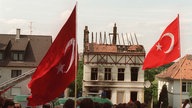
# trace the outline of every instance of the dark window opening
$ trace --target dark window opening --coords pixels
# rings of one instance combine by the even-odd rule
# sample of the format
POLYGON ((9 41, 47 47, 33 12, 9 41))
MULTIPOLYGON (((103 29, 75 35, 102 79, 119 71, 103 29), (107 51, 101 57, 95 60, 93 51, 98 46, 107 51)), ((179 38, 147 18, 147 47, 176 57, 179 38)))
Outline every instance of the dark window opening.
POLYGON ((105 80, 111 80, 111 68, 105 68, 105 72, 104 76, 105 80))
POLYGON ((99 96, 99 92, 98 88, 96 88, 92 87, 94 88, 89 88, 88 96, 99 96))
POLYGON ((111 90, 104 90, 102 93, 102 97, 105 98, 111 99, 111 90))
POLYGON ((187 88, 186 90, 187 85, 186 87, 186 82, 182 82, 182 92, 186 92, 187 88))
POLYGON ((118 71, 118 81, 124 81, 124 73, 125 69, 123 68, 119 68, 118 71))
POLYGON ((131 81, 137 81, 138 79, 138 74, 139 68, 137 67, 131 67, 131 81))
POLYGON ((91 68, 91 80, 97 80, 98 76, 98 69, 96 68, 91 68))
POLYGON ((3 60, 4 57, 2 56, 4 56, 2 51, 1 53, 0 51, 0 60, 3 60))
POLYGON ((131 94, 131 101, 135 102, 136 100, 137 102, 137 92, 136 91, 132 91, 131 94))
POLYGON ((22 71, 20 70, 11 70, 11 78, 17 77, 17 76, 21 75, 22 71))

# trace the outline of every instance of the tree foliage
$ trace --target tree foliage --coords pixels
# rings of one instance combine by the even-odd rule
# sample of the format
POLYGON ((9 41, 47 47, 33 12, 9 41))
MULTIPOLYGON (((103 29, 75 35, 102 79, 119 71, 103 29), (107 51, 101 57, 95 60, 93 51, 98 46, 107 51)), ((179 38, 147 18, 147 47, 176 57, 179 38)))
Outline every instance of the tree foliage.
POLYGON ((159 74, 161 72, 169 67, 174 63, 172 61, 172 63, 165 65, 164 65, 160 67, 146 70, 145 73, 144 78, 145 76, 145 81, 147 81, 147 80, 151 82, 151 87, 149 88, 145 88, 145 92, 144 96, 145 94, 144 99, 146 103, 152 102, 151 101, 152 97, 153 98, 153 102, 156 103, 158 102, 158 98, 157 100, 158 94, 158 90, 157 92, 158 88, 158 83, 156 79, 155 81, 155 75, 159 74))
POLYGON ((167 86, 165 83, 162 87, 162 89, 160 93, 159 100, 159 106, 162 106, 159 108, 167 108, 168 106, 168 95, 167 86))
MULTIPOLYGON (((78 64, 78 70, 76 78, 77 82, 77 95, 81 95, 82 90, 82 86, 83 72, 83 61, 79 61, 78 64)), ((70 97, 74 97, 75 95, 75 81, 73 81, 69 86, 70 90, 69 91, 69 95, 70 97)))

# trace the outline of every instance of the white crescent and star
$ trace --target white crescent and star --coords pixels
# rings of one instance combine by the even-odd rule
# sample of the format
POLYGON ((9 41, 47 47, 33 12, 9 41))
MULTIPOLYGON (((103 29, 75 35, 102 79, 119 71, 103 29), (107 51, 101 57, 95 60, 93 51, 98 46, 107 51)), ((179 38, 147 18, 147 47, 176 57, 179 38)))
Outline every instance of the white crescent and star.
POLYGON ((59 63, 59 64, 56 68, 58 69, 57 73, 63 73, 63 69, 65 65, 66 64, 63 64, 59 63))
POLYGON ((66 70, 63 69, 65 65, 66 64, 62 64, 61 61, 57 67, 56 67, 58 71, 56 72, 59 73, 67 73, 71 67, 74 61, 75 57, 75 39, 73 38, 69 40, 65 48, 64 53, 65 55, 67 50, 71 45, 72 47, 71 58, 69 64, 69 65, 66 70))
MULTIPOLYGON (((160 38, 163 39, 164 37, 168 37, 171 38, 171 43, 169 47, 166 51, 163 52, 165 53, 169 53, 173 50, 174 44, 175 39, 174 41, 174 35, 171 33, 166 33, 160 38)), ((157 43, 156 48, 157 46, 157 51, 159 50, 163 50, 160 48, 163 47, 159 44, 161 43, 157 43)))

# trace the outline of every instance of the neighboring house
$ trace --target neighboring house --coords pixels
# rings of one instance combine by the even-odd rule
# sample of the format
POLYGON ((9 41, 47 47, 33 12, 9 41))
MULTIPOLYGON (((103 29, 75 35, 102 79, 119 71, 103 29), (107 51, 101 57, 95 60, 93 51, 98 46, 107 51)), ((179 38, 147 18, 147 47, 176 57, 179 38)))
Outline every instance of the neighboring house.
POLYGON ((192 55, 186 55, 167 69, 161 73, 155 76, 158 80, 158 95, 160 94, 163 84, 165 84, 167 85, 168 93, 169 106, 172 106, 174 108, 180 108, 180 103, 186 99, 189 99, 189 89, 191 89, 192 85, 192 55))
MULTIPOLYGON (((16 34, 0 34, 0 83, 2 83, 18 76, 32 69, 37 67, 41 60, 44 56, 51 45, 52 43, 52 38, 51 36, 33 35, 21 35, 20 33, 20 29, 17 29, 16 34)), ((28 79, 24 81, 17 84, 11 88, 3 94, 2 95, 8 98, 12 98, 16 95, 26 95, 30 94, 30 90, 28 89, 27 85, 30 79, 28 79)))
POLYGON ((136 42, 134 45, 133 38, 131 37, 129 42, 127 35, 124 37, 117 33, 116 23, 113 29, 113 33, 109 33, 107 36, 105 32, 102 37, 102 34, 98 35, 96 33, 95 37, 92 32, 91 42, 89 42, 89 31, 87 26, 85 27, 84 34, 84 48, 83 59, 84 63, 83 80, 83 93, 82 91, 83 96, 97 96, 106 97, 111 100, 113 104, 126 103, 130 101, 134 101, 139 100, 140 102, 144 102, 144 71, 142 70, 142 66, 145 55, 145 51, 143 46, 138 44, 137 38, 135 37, 136 42), (119 37, 121 36, 121 40, 119 37))

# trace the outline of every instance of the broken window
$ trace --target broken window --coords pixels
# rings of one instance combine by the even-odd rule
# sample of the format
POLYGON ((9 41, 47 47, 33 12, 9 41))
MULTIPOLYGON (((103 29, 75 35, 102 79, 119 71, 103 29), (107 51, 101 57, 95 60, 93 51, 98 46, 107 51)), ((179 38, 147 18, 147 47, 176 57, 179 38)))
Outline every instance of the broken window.
POLYGON ((125 69, 123 68, 119 68, 118 71, 118 81, 124 81, 124 73, 125 69))
POLYGON ((138 79, 138 75, 139 67, 131 67, 131 81, 137 81, 138 79))
POLYGON ((104 90, 102 93, 102 97, 105 98, 111 99, 111 90, 104 90))
POLYGON ((105 80, 111 80, 111 68, 105 68, 105 72, 104 77, 105 80))
POLYGON ((97 80, 98 76, 98 68, 91 68, 91 80, 97 80))
POLYGON ((131 97, 131 101, 134 101, 132 102, 137 101, 137 91, 131 91, 131 95, 130 93, 131 97))

